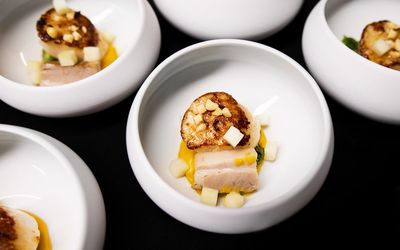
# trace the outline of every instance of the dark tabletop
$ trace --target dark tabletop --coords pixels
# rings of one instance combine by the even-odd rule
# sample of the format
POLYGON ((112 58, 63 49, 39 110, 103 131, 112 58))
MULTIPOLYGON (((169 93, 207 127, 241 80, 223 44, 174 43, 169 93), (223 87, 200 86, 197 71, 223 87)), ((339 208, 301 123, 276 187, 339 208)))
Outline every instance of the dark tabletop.
MULTIPOLYGON (((326 239, 335 242, 351 238, 360 242, 374 241, 378 236, 384 236, 382 243, 395 242, 400 245, 398 238, 400 229, 400 126, 384 124, 363 117, 349 110, 324 93, 331 112, 334 127, 335 141, 335 150, 332 165, 324 185, 312 201, 298 213, 274 227, 255 233, 240 235, 225 235, 209 233, 192 228, 174 219, 157 207, 143 191, 134 176, 127 156, 125 138, 126 121, 135 93, 114 107, 98 113, 82 117, 57 119, 34 116, 17 110, 0 101, 0 123, 27 127, 47 134, 63 142, 79 155, 87 164, 95 176, 101 189, 105 203, 107 219, 107 230, 104 249, 223 249, 258 248, 267 249, 274 241, 280 244, 302 242, 307 242, 309 246, 316 245, 315 239, 326 239)), ((307 17, 318 0, 306 0, 297 17, 284 29, 271 37, 257 42, 276 48, 291 57, 306 68, 301 48, 302 30, 307 17)), ((158 63, 175 52, 199 41, 182 33, 170 25, 153 6, 160 22, 162 34, 162 45, 158 63)))

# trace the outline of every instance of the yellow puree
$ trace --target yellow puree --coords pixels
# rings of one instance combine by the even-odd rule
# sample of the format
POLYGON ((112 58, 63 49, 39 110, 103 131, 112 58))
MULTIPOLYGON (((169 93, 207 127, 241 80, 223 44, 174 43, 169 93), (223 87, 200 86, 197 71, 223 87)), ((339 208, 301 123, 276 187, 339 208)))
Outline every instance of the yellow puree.
POLYGON ((32 216, 36 221, 38 224, 39 229, 40 233, 40 241, 37 250, 52 250, 52 247, 50 238, 48 228, 45 222, 39 217, 29 212, 23 211, 25 212, 32 216))
POLYGON ((109 44, 109 47, 105 55, 101 61, 101 68, 103 69, 105 68, 115 61, 118 57, 117 51, 113 45, 114 44, 109 44))
MULTIPOLYGON (((178 158, 182 158, 186 163, 189 167, 189 168, 186 173, 186 177, 190 184, 193 185, 194 183, 194 171, 195 173, 194 159, 195 151, 188 149, 186 145, 187 144, 182 141, 181 141, 179 150, 178 154, 178 158)), ((265 148, 267 141, 265 134, 263 130, 260 130, 260 139, 258 143, 262 148, 265 148)), ((243 163, 253 161, 253 162, 257 159, 249 159, 245 157, 244 159, 239 159, 235 159, 235 164, 238 160, 237 165, 243 165, 238 163, 240 162, 238 161, 243 161, 243 163)), ((260 171, 264 161, 262 161, 257 165, 257 169, 259 173, 260 171)))

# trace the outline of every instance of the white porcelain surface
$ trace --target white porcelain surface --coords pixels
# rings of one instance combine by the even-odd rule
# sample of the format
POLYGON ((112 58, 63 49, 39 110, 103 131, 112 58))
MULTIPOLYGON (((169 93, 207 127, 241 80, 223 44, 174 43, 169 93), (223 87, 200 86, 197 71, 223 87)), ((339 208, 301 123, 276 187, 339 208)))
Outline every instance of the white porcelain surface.
POLYGON ((242 233, 260 230, 278 223, 300 209, 316 194, 323 182, 329 169, 333 150, 333 135, 330 114, 324 98, 318 86, 305 70, 290 58, 271 48, 257 43, 240 40, 212 40, 188 47, 169 57, 152 72, 140 89, 132 105, 127 126, 127 145, 129 158, 135 175, 143 189, 158 206, 177 219, 196 228, 219 233, 242 233), (278 159, 273 163, 266 162, 260 174, 260 187, 258 191, 247 197, 245 206, 240 209, 227 209, 221 206, 211 207, 200 203, 198 194, 192 189, 185 178, 175 179, 168 170, 168 163, 177 156, 180 140, 180 122, 185 111, 192 101, 199 96, 209 91, 224 91, 231 94, 238 102, 253 111, 262 105, 271 116, 271 126, 265 131, 268 139, 278 141, 281 146, 278 159))
POLYGON ((303 0, 287 0, 283 1, 275 0, 154 0, 157 7, 166 18, 176 27, 192 36, 201 39, 226 38, 259 39, 273 34, 287 25, 295 16, 301 7, 303 0))
POLYGON ((37 20, 44 11, 51 7, 51 0, 29 1, 25 0, 7 1, 2 0, 0 4, 0 64, 0 96, 1 100, 16 108, 26 112, 44 116, 58 117, 82 115, 95 112, 106 108, 120 101, 132 93, 154 66, 158 56, 160 45, 160 31, 157 19, 149 4, 144 0, 135 0, 127 1, 123 0, 113 1, 100 0, 95 2, 87 0, 71 0, 67 2, 70 7, 79 10, 90 19, 100 31, 108 31, 116 36, 115 44, 120 56, 115 62, 105 69, 90 77, 76 82, 60 86, 48 87, 39 87, 31 86, 27 77, 26 62, 30 60, 40 60, 41 50, 35 27, 37 20))
POLYGON ((80 249, 93 250, 102 250, 105 234, 105 209, 101 192, 94 177, 84 162, 72 151, 62 143, 46 135, 29 129, 6 125, 0 125, 0 204, 31 212, 44 220, 48 227, 53 249, 62 250, 80 249))
POLYGON ((371 22, 382 20, 390 20, 396 23, 400 23, 400 17, 398 13, 400 9, 400 1, 392 0, 353 0, 349 1, 339 0, 322 0, 309 15, 304 30, 302 43, 304 56, 308 67, 320 85, 330 94, 349 108, 371 118, 381 121, 393 123, 400 123, 400 72, 382 66, 372 62, 355 53, 342 44, 341 40, 344 35, 353 37, 359 41, 364 27, 371 22))

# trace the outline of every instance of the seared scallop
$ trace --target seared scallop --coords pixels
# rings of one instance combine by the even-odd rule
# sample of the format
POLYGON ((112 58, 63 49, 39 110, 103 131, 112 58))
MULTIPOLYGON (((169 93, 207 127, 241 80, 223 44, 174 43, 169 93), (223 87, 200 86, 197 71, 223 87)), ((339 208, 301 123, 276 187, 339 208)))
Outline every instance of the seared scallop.
POLYGON ((398 70, 400 70, 400 27, 394 23, 386 20, 374 22, 366 26, 363 31, 360 43, 360 54, 370 60, 381 65, 398 70))
POLYGON ((56 12, 53 7, 44 13, 37 22, 36 28, 43 47, 49 54, 55 57, 64 50, 74 50, 80 61, 83 59, 83 47, 99 47, 101 57, 104 56, 108 48, 108 44, 102 36, 97 31, 95 27, 90 20, 79 12, 71 10, 65 14, 61 15, 56 12))
POLYGON ((258 142, 260 134, 260 127, 258 121, 252 117, 251 113, 237 102, 232 96, 224 92, 211 92, 203 95, 194 100, 184 115, 181 125, 181 135, 183 140, 189 149, 199 151, 210 151, 230 149, 234 148, 224 137, 226 133, 232 126, 239 130, 244 135, 235 148, 239 148, 255 147, 258 142))
POLYGON ((0 249, 5 250, 36 250, 40 240, 40 232, 36 221, 33 217, 26 213, 19 210, 6 207, 0 205, 0 249))

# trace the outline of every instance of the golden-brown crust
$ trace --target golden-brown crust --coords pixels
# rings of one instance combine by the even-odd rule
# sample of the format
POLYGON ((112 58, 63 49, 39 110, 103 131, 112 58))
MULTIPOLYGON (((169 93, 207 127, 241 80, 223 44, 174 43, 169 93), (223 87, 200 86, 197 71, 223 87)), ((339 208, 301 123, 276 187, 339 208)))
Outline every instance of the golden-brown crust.
POLYGON ((240 130, 244 136, 237 146, 238 147, 244 147, 249 145, 252 131, 250 125, 252 121, 251 114, 243 107, 230 95, 224 92, 211 92, 203 95, 194 100, 190 108, 185 113, 181 125, 181 135, 188 148, 192 150, 214 150, 231 149, 232 147, 223 137, 230 127, 233 126, 240 130), (202 124, 205 124, 205 130, 197 131, 199 124, 194 124, 192 118, 197 115, 193 107, 201 104, 205 105, 208 99, 219 105, 218 106, 221 110, 227 108, 232 116, 228 117, 223 115, 214 115, 213 112, 208 110, 201 114, 202 118, 202 124))
POLYGON ((1 206, 0 208, 0 249, 5 250, 14 250, 16 249, 13 243, 17 238, 17 234, 14 227, 15 223, 14 219, 10 216, 8 214, 1 206))
POLYGON ((71 21, 64 15, 58 15, 54 8, 53 8, 45 12, 40 18, 37 22, 36 27, 38 35, 42 42, 46 43, 50 43, 58 45, 65 45, 69 47, 77 48, 82 49, 89 46, 97 46, 99 42, 99 36, 94 26, 88 18, 83 15, 79 12, 75 12, 74 17, 71 21), (74 40, 70 42, 63 40, 63 34, 72 34, 73 30, 70 29, 74 26, 78 28, 76 31, 82 37, 78 40, 74 40), (54 27, 57 31, 57 37, 53 38, 47 33, 47 27, 54 27))
POLYGON ((369 24, 364 28, 360 42, 359 51, 361 55, 370 60, 383 66, 398 70, 400 70, 400 52, 393 48, 383 55, 380 56, 375 53, 372 48, 377 40, 382 39, 385 41, 391 40, 393 42, 400 37, 400 29, 399 27, 392 29, 398 33, 397 37, 393 38, 388 38, 390 29, 389 27, 398 26, 387 20, 383 20, 369 24))

